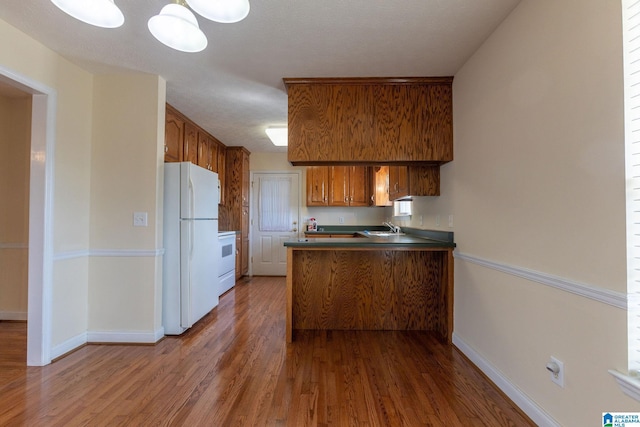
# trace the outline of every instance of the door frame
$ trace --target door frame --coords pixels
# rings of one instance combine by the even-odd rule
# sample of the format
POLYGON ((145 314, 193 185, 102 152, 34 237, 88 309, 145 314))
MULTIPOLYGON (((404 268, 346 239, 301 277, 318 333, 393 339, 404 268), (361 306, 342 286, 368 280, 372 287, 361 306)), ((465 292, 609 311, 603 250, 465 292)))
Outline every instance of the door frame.
MULTIPOLYGON (((294 174, 298 175, 298 202, 299 204, 297 221, 299 233, 301 229, 300 226, 301 214, 302 188, 304 183, 302 181, 302 171, 298 170, 287 170, 281 171, 267 170, 263 171, 259 170, 252 170, 250 173, 250 201, 254 201, 254 174, 294 174)), ((254 236, 250 231, 249 248, 249 276, 253 275, 253 243, 254 236)), ((249 217, 250 230, 253 226, 254 218, 257 216, 257 207, 254 203, 250 203, 250 219, 249 217)))
POLYGON ((41 366, 51 363, 52 313, 53 285, 53 205, 54 179, 54 155, 57 94, 56 90, 3 66, 0 66, 0 81, 32 95, 30 159, 28 268, 27 349, 27 366, 41 366))

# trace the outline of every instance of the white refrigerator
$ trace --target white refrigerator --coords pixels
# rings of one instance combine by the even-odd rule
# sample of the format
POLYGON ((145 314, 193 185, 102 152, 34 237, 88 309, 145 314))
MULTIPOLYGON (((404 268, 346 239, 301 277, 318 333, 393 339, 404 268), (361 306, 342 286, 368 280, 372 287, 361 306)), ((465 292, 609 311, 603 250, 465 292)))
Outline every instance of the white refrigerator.
POLYGON ((218 197, 219 191, 217 174, 188 162, 165 163, 164 188, 164 247, 165 251, 163 259, 163 326, 166 335, 180 335, 215 307, 219 303, 218 260, 218 197))

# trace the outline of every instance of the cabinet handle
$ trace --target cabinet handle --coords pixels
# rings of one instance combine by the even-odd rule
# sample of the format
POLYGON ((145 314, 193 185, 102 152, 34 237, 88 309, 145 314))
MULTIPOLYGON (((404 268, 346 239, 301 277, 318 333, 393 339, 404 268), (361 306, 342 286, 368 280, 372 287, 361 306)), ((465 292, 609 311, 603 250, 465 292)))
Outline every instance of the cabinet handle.
POLYGON ((371 198, 371 202, 375 202, 375 195, 372 195, 371 198))
POLYGON ((168 147, 165 143, 164 150, 164 152, 167 153, 168 151, 168 147))

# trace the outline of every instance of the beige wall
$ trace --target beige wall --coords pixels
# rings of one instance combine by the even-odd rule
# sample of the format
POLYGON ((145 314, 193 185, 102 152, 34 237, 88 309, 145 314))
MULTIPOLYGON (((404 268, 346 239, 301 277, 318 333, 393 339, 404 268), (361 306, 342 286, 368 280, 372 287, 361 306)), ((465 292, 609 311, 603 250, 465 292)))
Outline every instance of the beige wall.
POLYGON ((0 319, 9 320, 26 320, 27 311, 28 235, 29 194, 29 161, 31 110, 31 96, 27 94, 21 97, 12 97, 0 96, 0 201, 0 272, 0 319))
POLYGON ((0 67, 40 86, 46 86, 56 91, 53 193, 53 253, 51 325, 52 356, 56 357, 89 339, 97 332, 100 340, 147 341, 161 330, 162 166, 162 148, 164 137, 165 82, 160 77, 133 73, 124 75, 93 76, 4 22, 0 20, 0 39, 12 42, 0 44, 0 67), (131 225, 133 211, 146 211, 149 215, 149 227, 134 229, 131 225))
POLYGON ((602 411, 640 411, 640 403, 627 397, 619 390, 607 369, 626 370, 626 311, 597 299, 586 298, 507 273, 502 267, 534 272, 615 295, 626 295, 625 213, 621 10, 619 1, 579 0, 524 0, 462 68, 454 78, 454 116, 455 160, 443 168, 441 198, 424 203, 419 211, 425 215, 454 213, 458 257, 455 272, 455 336, 558 422, 566 426, 599 425, 602 411), (565 363, 565 388, 552 384, 544 366, 552 354, 565 363), (469 259, 489 261, 485 267, 469 259))
MULTIPOLYGON (((53 349, 87 331, 88 293, 88 283, 87 254, 89 238, 89 196, 92 112, 92 76, 34 40, 0 20, 0 40, 11 40, 11 43, 0 43, 0 66, 9 71, 33 82, 51 88, 56 91, 54 172, 53 181, 53 245, 54 259, 52 275, 51 339, 53 349)), ((53 350, 53 358, 57 355, 53 350)))
POLYGON ((91 245, 89 305, 89 331, 119 334, 144 332, 152 334, 161 327, 161 258, 157 250, 162 248, 161 220, 159 216, 162 204, 162 171, 164 136, 164 82, 158 75, 128 74, 94 76, 94 118, 91 169, 91 245), (133 227, 133 212, 148 212, 148 227, 133 227))

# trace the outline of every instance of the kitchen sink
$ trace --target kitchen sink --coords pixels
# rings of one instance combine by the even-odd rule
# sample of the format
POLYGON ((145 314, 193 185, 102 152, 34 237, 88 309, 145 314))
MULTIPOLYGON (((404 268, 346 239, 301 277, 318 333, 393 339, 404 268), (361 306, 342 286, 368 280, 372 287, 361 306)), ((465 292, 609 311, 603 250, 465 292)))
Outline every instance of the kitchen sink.
POLYGON ((365 231, 365 234, 372 236, 380 237, 399 236, 406 234, 401 232, 397 233, 394 233, 387 231, 365 231))

